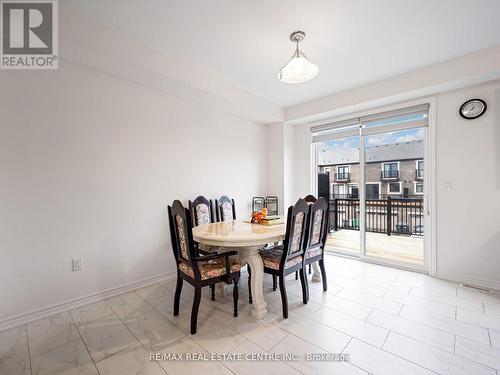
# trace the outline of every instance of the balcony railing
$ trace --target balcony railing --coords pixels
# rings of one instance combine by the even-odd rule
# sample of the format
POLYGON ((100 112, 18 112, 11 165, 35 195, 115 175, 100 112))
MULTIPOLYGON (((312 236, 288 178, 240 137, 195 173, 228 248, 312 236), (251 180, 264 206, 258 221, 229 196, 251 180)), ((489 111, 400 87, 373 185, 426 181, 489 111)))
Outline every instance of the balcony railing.
POLYGON ((424 177, 424 170, 422 169, 416 169, 415 172, 415 179, 423 179, 424 177))
POLYGON ((350 181, 350 173, 348 172, 340 172, 338 173, 334 173, 334 181, 341 181, 346 182, 350 181))
POLYGON ((383 180, 392 179, 390 180, 399 179, 399 170, 382 170, 381 173, 381 179, 383 180))
MULTIPOLYGON (((415 198, 394 198, 390 197, 379 199, 366 199, 365 204, 365 227, 367 232, 384 233, 388 235, 396 234, 403 235, 423 235, 424 227, 423 200, 421 197, 415 198)), ((334 198, 330 200, 330 212, 329 229, 335 231, 343 229, 359 230, 360 208, 360 203, 358 198, 334 198)))

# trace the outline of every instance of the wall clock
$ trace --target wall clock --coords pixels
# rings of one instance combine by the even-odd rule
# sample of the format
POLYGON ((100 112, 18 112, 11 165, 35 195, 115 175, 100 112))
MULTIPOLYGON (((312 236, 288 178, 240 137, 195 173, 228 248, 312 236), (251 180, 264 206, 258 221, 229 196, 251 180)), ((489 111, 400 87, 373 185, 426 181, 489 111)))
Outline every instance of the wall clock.
POLYGON ((487 109, 487 105, 485 101, 481 99, 470 99, 462 104, 459 111, 461 117, 468 119, 475 119, 483 115, 487 109))

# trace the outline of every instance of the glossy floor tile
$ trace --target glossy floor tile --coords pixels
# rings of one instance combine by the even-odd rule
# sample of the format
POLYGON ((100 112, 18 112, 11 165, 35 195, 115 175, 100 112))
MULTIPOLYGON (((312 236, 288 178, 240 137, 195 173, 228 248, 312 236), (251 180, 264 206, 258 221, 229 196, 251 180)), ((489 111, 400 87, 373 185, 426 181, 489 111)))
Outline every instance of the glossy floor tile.
POLYGON ((0 357, 8 353, 27 347, 28 343, 27 337, 26 326, 23 325, 0 333, 0 357))
POLYGON ((30 357, 28 348, 25 347, 20 349, 6 353, 0 357, 0 375, 30 375, 31 373, 30 357))
POLYGON ((283 319, 280 292, 272 290, 272 278, 266 274, 264 281, 264 296, 268 304, 268 314, 264 320, 251 318, 246 273, 244 268, 239 285, 239 317, 233 317, 232 287, 227 287, 229 295, 224 297, 217 292, 215 301, 211 301, 209 288, 203 289, 198 320, 198 333, 190 336, 190 319, 194 288, 185 282, 182 290, 179 316, 173 317, 173 298, 176 281, 168 280, 17 327, 0 333, 0 375, 78 375, 253 374, 294 374, 389 375, 393 374, 500 375, 500 300, 498 296, 464 288, 450 281, 434 279, 425 275, 329 255, 325 259, 329 289, 324 293, 321 283, 313 283, 309 274, 310 301, 303 305, 300 282, 291 275, 286 279, 289 307, 289 319, 283 319), (195 353, 217 357, 208 361, 151 360, 150 355, 163 353, 190 354, 195 353), (349 361, 310 361, 306 356, 312 353, 320 355, 342 353, 349 361), (244 360, 227 359, 216 356, 221 353, 252 355, 244 360), (255 361, 252 356, 274 355, 273 360, 255 361), (299 356, 299 361, 288 354, 299 356))
POLYGON ((30 352, 32 356, 37 355, 65 344, 80 338, 76 327, 69 313, 65 312, 27 324, 27 327, 30 352))
POLYGON ((74 321, 78 325, 82 325, 105 317, 113 314, 113 312, 109 306, 104 300, 99 302, 95 303, 78 308, 70 311, 70 313, 74 321))
POLYGON ((165 375, 165 373, 158 363, 150 360, 149 353, 138 344, 117 353, 102 361, 97 363, 97 367, 100 375, 165 375))
POLYGON ((137 344, 137 340, 125 325, 116 316, 112 315, 96 321, 87 324, 79 328, 83 339, 94 361, 96 362, 100 361, 129 347, 137 344))
POLYGON ((54 374, 75 375, 99 375, 92 360, 82 340, 77 340, 51 350, 32 358, 32 371, 33 375, 50 375, 54 374))
POLYGON ((495 375, 497 371, 449 352, 429 345, 424 344, 410 338, 391 332, 383 348, 385 350, 407 360, 415 363, 423 367, 441 374, 466 375, 495 375))

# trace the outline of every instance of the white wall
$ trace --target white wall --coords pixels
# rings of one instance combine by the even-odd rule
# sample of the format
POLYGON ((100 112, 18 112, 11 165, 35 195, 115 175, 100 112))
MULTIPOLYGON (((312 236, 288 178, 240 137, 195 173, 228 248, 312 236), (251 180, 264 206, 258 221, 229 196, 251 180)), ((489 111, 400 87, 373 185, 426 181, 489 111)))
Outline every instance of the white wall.
POLYGON ((496 46, 410 72, 398 75, 381 81, 375 82, 311 101, 293 106, 285 109, 285 119, 287 123, 303 123, 306 118, 308 122, 323 119, 327 116, 332 117, 372 108, 376 106, 383 106, 416 98, 433 95, 438 93, 476 84, 495 80, 500 78, 500 46, 496 46))
POLYGON ((266 137, 267 151, 267 172, 266 170, 267 182, 266 187, 269 195, 274 195, 278 197, 279 213, 283 215, 284 209, 285 184, 284 175, 285 166, 284 157, 284 124, 281 122, 276 124, 267 125, 266 137))
MULTIPOLYGON (((500 81, 489 83, 447 92, 436 95, 436 122, 437 134, 436 138, 437 210, 434 217, 437 222, 437 277, 471 283, 500 290, 500 90, 500 81), (484 98, 488 104, 488 112, 482 117, 473 121, 463 120, 458 113, 459 106, 466 100, 474 97, 484 98), (445 182, 452 182, 452 191, 448 192, 444 188, 445 182)), ((309 136, 309 125, 296 125, 295 130, 295 175, 294 184, 297 196, 303 196, 311 192, 311 148, 309 136)))
POLYGON ((239 218, 248 215, 251 196, 266 194, 266 127, 192 102, 177 99, 162 92, 61 60, 59 71, 1 71, 0 76, 0 247, 0 321, 18 314, 175 270, 169 239, 166 205, 179 198, 184 202, 200 194, 213 198, 225 193, 235 198, 239 218), (70 259, 84 257, 84 272, 70 272, 70 259))
POLYGON ((441 277, 500 289, 500 83, 496 82, 440 94, 437 98, 437 225, 437 274, 441 277), (481 118, 471 121, 463 120, 458 113, 458 108, 466 99, 481 97, 488 103, 488 110, 481 118), (445 182, 452 182, 452 192, 447 191, 444 187, 445 182))

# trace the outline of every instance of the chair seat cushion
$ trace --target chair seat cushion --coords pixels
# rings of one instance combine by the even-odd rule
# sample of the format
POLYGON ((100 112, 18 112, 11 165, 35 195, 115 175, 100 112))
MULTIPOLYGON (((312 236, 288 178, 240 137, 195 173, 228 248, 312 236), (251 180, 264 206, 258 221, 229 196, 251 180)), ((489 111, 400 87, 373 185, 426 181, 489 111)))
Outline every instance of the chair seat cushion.
MULTIPOLYGON (((217 259, 206 261, 199 261, 198 263, 202 280, 219 277, 226 274, 226 264, 225 259, 226 258, 222 257, 217 259)), ((194 273, 192 268, 189 264, 181 262, 179 266, 180 271, 186 274, 192 278, 194 278, 194 273)), ((240 271, 241 265, 237 259, 234 257, 230 258, 231 266, 230 271, 232 273, 240 271)))
POLYGON ((317 247, 319 248, 310 249, 306 254, 306 259, 315 257, 319 255, 321 255, 322 251, 321 248, 317 247))
MULTIPOLYGON (((280 264, 281 259, 283 254, 283 246, 277 246, 270 249, 261 250, 260 253, 265 267, 277 270, 279 270, 280 264)), ((295 266, 297 264, 302 262, 302 256, 297 256, 293 258, 288 260, 285 265, 285 269, 295 266)))
POLYGON ((207 253, 212 254, 218 253, 219 249, 219 247, 209 245, 200 243, 198 245, 198 249, 203 252, 207 253))

